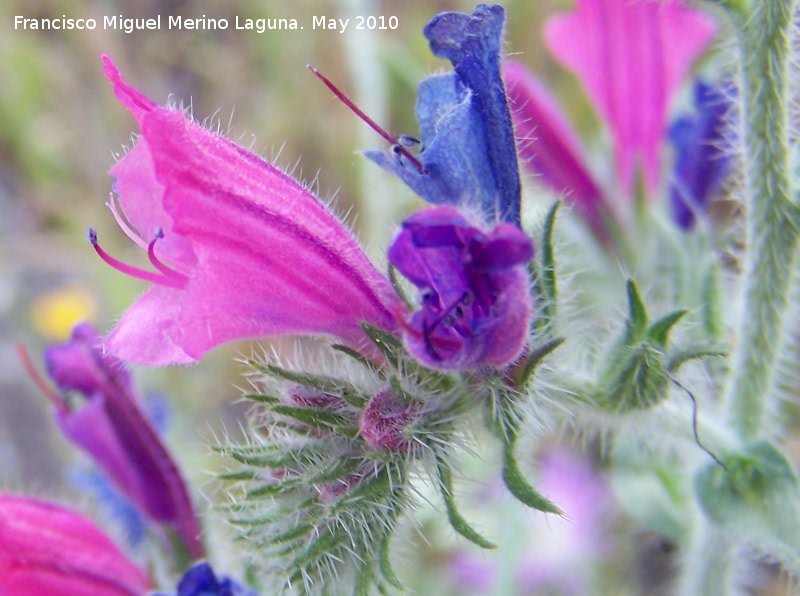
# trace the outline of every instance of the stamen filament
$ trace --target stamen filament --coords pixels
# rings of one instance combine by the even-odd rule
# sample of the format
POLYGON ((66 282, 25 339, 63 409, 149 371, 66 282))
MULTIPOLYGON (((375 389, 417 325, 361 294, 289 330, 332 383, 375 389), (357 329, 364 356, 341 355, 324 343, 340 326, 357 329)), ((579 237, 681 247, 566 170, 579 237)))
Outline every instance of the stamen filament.
POLYGON ((22 364, 30 378, 37 386, 51 403, 60 411, 66 411, 67 407, 63 397, 50 386, 36 368, 33 363, 24 344, 18 342, 15 346, 16 352, 22 364))
POLYGON ((184 284, 189 280, 185 275, 178 272, 171 268, 161 261, 158 258, 155 254, 154 249, 157 240, 162 239, 164 235, 162 230, 159 226, 155 231, 153 240, 149 244, 147 248, 148 256, 151 263, 157 269, 166 277, 174 278, 176 281, 180 281, 184 284))
POLYGON ((148 246, 140 234, 133 230, 133 229, 123 217, 116 205, 113 193, 109 193, 109 201, 105 204, 110 210, 117 223, 123 232, 135 243, 142 248, 146 250, 148 246))
POLYGON ((420 161, 404 147, 406 138, 411 138, 404 135, 400 138, 395 138, 368 116, 359 108, 340 90, 328 79, 315 68, 310 65, 306 65, 308 69, 332 91, 334 95, 355 113, 360 118, 376 132, 392 145, 392 150, 406 158, 419 170, 421 174, 427 174, 426 169, 420 161))
POLYGON ((186 277, 176 272, 168 276, 161 273, 156 273, 126 264, 111 256, 99 245, 95 229, 90 227, 88 231, 88 238, 96 253, 108 264, 122 273, 141 280, 156 284, 179 288, 185 287, 187 281, 186 277))

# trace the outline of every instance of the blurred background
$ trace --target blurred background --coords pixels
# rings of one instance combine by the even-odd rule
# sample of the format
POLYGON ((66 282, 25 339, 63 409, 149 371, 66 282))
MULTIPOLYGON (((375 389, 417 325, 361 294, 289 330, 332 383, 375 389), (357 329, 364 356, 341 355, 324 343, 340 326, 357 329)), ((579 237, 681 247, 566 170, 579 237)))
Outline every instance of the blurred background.
MULTIPOLYGON (((145 265, 144 254, 122 234, 105 205, 112 184, 107 172, 132 138, 135 122, 115 98, 101 71, 100 53, 113 57, 127 81, 158 102, 190 106, 195 117, 313 184, 317 194, 348 219, 371 255, 381 264, 395 223, 417 205, 411 192, 357 154, 360 149, 385 148, 385 143, 364 125, 305 68, 312 63, 391 133, 417 135, 414 106, 419 79, 449 65, 431 56, 420 30, 433 15, 443 10, 473 11, 474 2, 435 0, 197 1, 163 0, 76 1, 8 0, 0 3, 0 463, 0 487, 73 503, 82 499, 69 474, 79 456, 57 433, 47 402, 21 368, 14 346, 22 341, 39 367, 43 348, 49 343, 66 341, 74 322, 88 319, 103 333, 146 286, 111 269, 99 260, 85 238, 88 225, 96 227, 105 248, 123 261, 145 265), (15 15, 31 18, 95 18, 101 25, 94 31, 35 31, 14 29, 15 15), (235 18, 295 18, 303 31, 238 31, 232 28, 235 18), (149 18, 162 15, 162 31, 102 31, 102 17, 149 18), (167 17, 229 19, 228 31, 165 31, 167 17), (354 15, 397 16, 396 30, 355 31, 354 15), (311 30, 312 15, 352 19, 346 32, 311 30)), ((524 511, 498 487, 498 480, 485 462, 498 461, 494 452, 467 462, 477 482, 465 488, 464 508, 503 548, 491 555, 456 540, 433 509, 422 506, 419 528, 409 528, 398 551, 407 563, 400 576, 420 593, 513 594, 656 593, 667 586, 673 563, 670 543, 638 527, 612 507, 609 488, 586 455, 552 445, 537 453, 544 493, 565 508, 570 520, 548 519, 524 511)), ((162 394, 172 413, 167 439, 194 487, 204 487, 217 463, 207 455, 216 435, 237 433, 247 408, 238 402, 244 367, 235 359, 250 352, 250 343, 215 348, 198 366, 134 371, 142 394, 162 394)), ((540 33, 543 19, 572 5, 566 0, 509 0, 506 48, 554 89, 572 118, 585 133, 598 125, 574 79, 556 66, 542 48, 540 33)))

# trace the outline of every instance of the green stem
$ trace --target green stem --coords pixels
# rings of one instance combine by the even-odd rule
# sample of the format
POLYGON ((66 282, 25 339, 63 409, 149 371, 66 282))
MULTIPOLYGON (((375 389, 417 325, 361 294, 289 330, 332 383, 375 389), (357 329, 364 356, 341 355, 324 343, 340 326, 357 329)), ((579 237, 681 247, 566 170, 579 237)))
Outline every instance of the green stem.
POLYGON ((723 531, 698 519, 695 524, 695 530, 694 543, 688 557, 686 557, 682 574, 676 593, 691 596, 726 596, 731 593, 732 583, 730 579, 730 572, 733 559, 733 547, 731 541, 723 535, 723 531))
POLYGON ((771 394, 772 383, 788 302, 793 262, 797 243, 796 206, 792 203, 788 133, 789 128, 787 83, 790 48, 789 34, 796 0, 760 0, 750 3, 751 13, 737 23, 744 67, 742 93, 744 102, 746 179, 746 206, 748 218, 748 231, 743 313, 726 393, 729 416, 733 427, 742 439, 753 439, 761 434, 771 394))

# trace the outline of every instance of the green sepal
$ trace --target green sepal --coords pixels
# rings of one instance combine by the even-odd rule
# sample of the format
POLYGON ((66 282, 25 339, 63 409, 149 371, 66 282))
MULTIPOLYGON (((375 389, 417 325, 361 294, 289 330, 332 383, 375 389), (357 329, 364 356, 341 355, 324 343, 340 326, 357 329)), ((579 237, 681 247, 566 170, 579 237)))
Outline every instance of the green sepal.
POLYGON ((496 545, 485 538, 474 529, 469 524, 459 512, 456 506, 453 494, 453 488, 452 473, 450 469, 444 462, 437 458, 437 471, 439 479, 439 487, 445 506, 449 523, 455 531, 478 546, 485 549, 495 549, 496 545))
POLYGON ((648 324, 649 321, 647 311, 637 286, 633 279, 628 279, 626 286, 629 310, 628 323, 628 328, 626 341, 629 345, 642 340, 645 338, 648 324))
POLYGON ((392 566, 389 551, 390 541, 392 534, 391 530, 387 529, 383 534, 379 547, 379 553, 378 560, 380 573, 388 583, 399 590, 404 590, 404 586, 397 577, 392 566))
POLYGON ((768 441, 759 441, 747 445, 741 452, 724 456, 725 469, 716 464, 710 464, 700 471, 695 479, 695 488, 700 505, 708 518, 736 536, 738 541, 748 543, 782 562, 786 568, 797 574, 800 569, 800 485, 791 463, 777 447, 768 441))
POLYGON ((373 372, 380 375, 381 371, 379 367, 367 357, 361 353, 343 344, 332 344, 331 348, 336 351, 343 353, 355 360, 373 372))
POLYGON ((515 373, 515 386, 522 387, 526 385, 540 364, 543 362, 544 358, 565 342, 565 338, 556 338, 538 347, 527 354, 524 360, 515 373))
POLYGON ((519 468, 514 452, 514 448, 516 441, 516 434, 513 430, 507 429, 508 435, 503 445, 503 464, 502 477, 506 486, 513 496, 528 507, 547 513, 552 513, 558 515, 563 515, 562 510, 551 501, 543 496, 530 485, 524 477, 519 468))
POLYGON ((635 410, 647 409, 659 403, 666 398, 669 379, 662 351, 647 343, 642 342, 635 346, 624 346, 614 354, 614 359, 602 382, 603 389, 594 400, 597 404, 608 411, 620 414, 635 410))
POLYGON ((727 356, 727 352, 717 349, 701 346, 695 346, 678 351, 672 354, 669 359, 667 365, 667 369, 670 373, 674 373, 684 364, 690 361, 710 357, 721 357, 723 358, 727 356))
POLYGON ((682 309, 673 312, 663 317, 651 325, 647 332, 647 339, 661 348, 665 348, 668 341, 670 331, 689 311, 682 309))
POLYGON ((389 278, 393 288, 398 296, 399 296, 409 311, 413 311, 416 310, 416 306, 412 300, 408 296, 398 276, 397 268, 390 264, 388 268, 389 278))
POLYGON ((345 381, 329 376, 294 371, 252 360, 248 363, 262 373, 273 377, 294 382, 313 389, 339 396, 349 404, 355 407, 363 407, 368 402, 368 398, 360 393, 355 386, 345 381))
POLYGON ((305 425, 319 430, 331 432, 350 438, 355 437, 358 433, 358 427, 352 424, 352 420, 341 414, 309 407, 298 407, 286 405, 273 405, 270 409, 277 414, 290 417, 305 425))
POLYGON ((550 208, 545 219, 542 234, 542 250, 540 280, 540 289, 544 299, 541 313, 538 322, 546 326, 550 325, 556 316, 558 292, 554 244, 554 234, 556 218, 561 202, 557 201, 550 208))
POLYGON ((281 403, 280 399, 274 396, 268 394, 260 393, 246 393, 242 396, 246 399, 260 403, 273 404, 281 403))
POLYGON ((405 353, 402 343, 396 336, 380 328, 363 321, 361 325, 364 332, 377 348, 383 353, 387 360, 394 368, 398 368, 400 360, 405 353))

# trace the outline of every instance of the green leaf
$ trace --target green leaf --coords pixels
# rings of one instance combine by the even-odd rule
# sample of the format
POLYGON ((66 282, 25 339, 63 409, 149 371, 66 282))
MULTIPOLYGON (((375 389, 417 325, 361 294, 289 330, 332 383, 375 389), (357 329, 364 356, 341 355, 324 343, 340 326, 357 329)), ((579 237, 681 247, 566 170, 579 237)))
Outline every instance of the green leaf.
POLYGON ((772 443, 765 441, 757 441, 746 446, 741 452, 724 457, 725 469, 716 464, 710 464, 700 471, 695 479, 695 489, 702 509, 713 522, 724 528, 735 537, 738 544, 747 543, 779 560, 794 573, 800 572, 800 487, 792 465, 783 453, 772 443))
POLYGON ((469 524, 460 514, 456 506, 453 494, 453 488, 452 473, 450 469, 444 462, 437 458, 437 470, 440 484, 439 488, 445 505, 449 522, 455 531, 475 544, 485 549, 493 549, 497 546, 485 538, 472 528, 469 524))
POLYGON ((632 279, 628 279, 627 284, 627 292, 629 308, 628 333, 627 341, 631 344, 642 340, 645 336, 648 324, 648 316, 646 308, 642 300, 640 293, 636 284, 632 279))
POLYGON ((651 325, 647 333, 648 339, 663 349, 665 348, 668 340, 669 334, 675 324, 679 322, 688 312, 686 309, 675 311, 663 317, 651 325))

